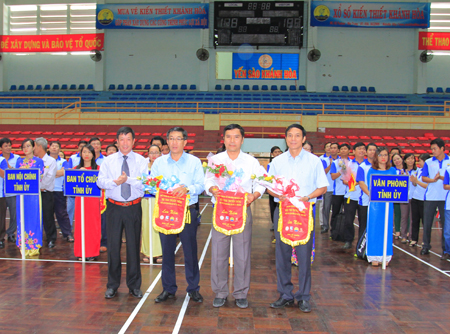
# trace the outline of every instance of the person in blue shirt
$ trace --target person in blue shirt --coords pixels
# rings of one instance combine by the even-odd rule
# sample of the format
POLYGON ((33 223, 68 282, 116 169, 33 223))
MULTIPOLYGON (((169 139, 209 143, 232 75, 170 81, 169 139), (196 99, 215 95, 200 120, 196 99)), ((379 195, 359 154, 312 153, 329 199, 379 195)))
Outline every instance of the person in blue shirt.
MULTIPOLYGON (((78 153, 71 156, 70 157, 68 161, 68 168, 71 169, 77 168, 75 167, 79 165, 81 159, 80 154, 81 151, 84 146, 88 144, 88 142, 84 140, 82 140, 78 142, 78 153)), ((75 210, 75 197, 73 196, 68 196, 67 199, 67 210, 70 221, 71 227, 73 224, 73 222, 75 210)))
MULTIPOLYGON (((198 197, 204 190, 204 174, 202 164, 199 158, 184 152, 184 148, 187 143, 187 131, 180 127, 173 127, 167 133, 167 139, 171 153, 157 158, 151 168, 151 177, 155 177, 162 176, 167 179, 175 175, 180 181, 181 185, 171 192, 176 196, 190 195, 189 208, 191 216, 191 224, 185 224, 184 230, 179 234, 182 243, 184 255, 186 280, 188 284, 187 291, 191 299, 196 302, 202 302, 203 298, 199 292, 200 287, 199 282, 200 277, 197 252, 197 239, 196 234, 198 225, 196 204, 198 201, 198 197)), ((154 301, 158 303, 174 297, 177 290, 175 270, 175 253, 177 235, 173 234, 166 235, 160 232, 163 257, 162 270, 162 279, 163 291, 154 301)))
MULTIPOLYGON (((270 213, 272 224, 272 226, 270 230, 273 231, 274 229, 274 225, 273 216, 276 206, 276 204, 273 196, 269 195, 269 201, 270 213)), ((271 161, 282 153, 281 149, 277 146, 272 146, 270 154, 271 154, 270 161, 271 161)), ((267 172, 271 171, 270 170, 270 162, 267 166, 267 172)), ((275 239, 273 239, 272 243, 275 243, 275 239)))
MULTIPOLYGON (((431 234, 433 221, 437 209, 439 210, 441 225, 443 232, 445 229, 445 202, 448 191, 443 188, 443 183, 445 172, 450 166, 450 159, 445 153, 445 143, 441 138, 437 138, 431 141, 430 145, 433 157, 426 161, 422 170, 422 182, 429 183, 424 196, 423 243, 423 247, 421 251, 421 255, 429 254, 429 250, 431 249, 431 234)), ((444 235, 442 235, 441 247, 444 252, 445 249, 445 242, 444 235)))
POLYGON ((323 217, 322 222, 321 234, 327 233, 329 229, 330 213, 332 202, 332 196, 333 194, 335 181, 331 177, 330 169, 333 164, 339 157, 338 155, 339 151, 339 143, 330 143, 330 152, 328 157, 322 159, 323 168, 324 168, 329 184, 327 188, 327 192, 323 195, 322 214, 323 217))
POLYGON ((4 240, 6 233, 6 227, 5 229, 6 221, 6 199, 4 189, 4 179, 5 171, 8 167, 7 161, 4 157, 0 157, 0 249, 2 249, 6 246, 4 244, 4 240))
POLYGON ((96 163, 99 167, 101 165, 105 157, 101 152, 101 140, 97 137, 93 137, 89 140, 89 144, 94 148, 95 154, 96 163))
MULTIPOLYGON (((6 215, 6 209, 9 209, 9 213, 10 221, 8 229, 6 231, 8 242, 15 243, 15 233, 17 228, 16 215, 16 195, 5 195, 6 201, 6 206, 4 214, 6 215)), ((7 168, 15 168, 16 162, 20 156, 16 154, 12 153, 12 141, 8 138, 2 138, 0 141, 0 146, 2 153, 0 156, 1 157, 5 158, 7 164, 7 168)), ((0 210, 0 215, 4 213, 0 210)))

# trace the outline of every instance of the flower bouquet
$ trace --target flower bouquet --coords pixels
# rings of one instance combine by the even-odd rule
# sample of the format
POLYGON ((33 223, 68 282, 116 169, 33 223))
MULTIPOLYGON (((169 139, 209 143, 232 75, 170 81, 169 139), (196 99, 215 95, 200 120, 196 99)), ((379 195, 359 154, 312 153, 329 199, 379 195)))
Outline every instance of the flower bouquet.
MULTIPOLYGON (((350 160, 348 159, 342 160, 344 159, 339 159, 338 164, 339 168, 340 166, 341 178, 342 180, 347 182, 349 190, 349 192, 351 192, 355 191, 356 183, 356 178, 350 166, 350 160)), ((347 203, 351 202, 350 201, 350 196, 347 200, 347 203)))

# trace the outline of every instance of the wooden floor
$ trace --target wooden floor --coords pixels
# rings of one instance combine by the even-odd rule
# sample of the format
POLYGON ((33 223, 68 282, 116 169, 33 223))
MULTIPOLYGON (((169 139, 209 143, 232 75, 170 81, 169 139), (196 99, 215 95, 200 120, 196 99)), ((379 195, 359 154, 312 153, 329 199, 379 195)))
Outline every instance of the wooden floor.
MULTIPOLYGON (((106 254, 101 254, 97 262, 79 263, 73 255, 73 246, 59 238, 55 249, 43 248, 38 260, 21 261, 16 245, 6 243, 6 248, 0 251, 0 333, 117 333, 126 328, 126 333, 168 333, 176 331, 176 323, 180 324, 179 333, 290 333, 294 332, 339 333, 450 333, 450 262, 443 261, 435 254, 420 256, 420 249, 402 245, 396 240, 393 258, 387 270, 371 267, 367 262, 353 258, 354 252, 341 250, 342 243, 334 242, 324 235, 316 234, 316 259, 312 268, 312 313, 304 314, 295 306, 277 310, 269 308, 269 303, 277 300, 274 246, 271 239, 267 199, 262 199, 253 205, 252 279, 249 295, 249 308, 244 310, 237 308, 231 295, 225 306, 219 309, 211 307, 214 296, 210 287, 210 249, 205 249, 211 229, 211 205, 206 208, 198 231, 199 259, 205 254, 201 269, 201 292, 204 297, 204 303, 189 302, 187 309, 183 309, 186 293, 183 266, 177 266, 178 291, 176 298, 163 304, 155 304, 154 299, 162 290, 159 266, 142 265, 144 299, 139 300, 129 296, 125 281, 125 266, 123 266, 122 284, 115 299, 109 300, 104 299, 107 276, 106 254), (138 309, 137 315, 131 319, 132 312, 138 309)), ((434 230, 432 234, 433 251, 440 254, 440 231, 434 230)), ((183 264, 183 253, 181 248, 177 253, 177 263, 183 264)), ((293 270, 294 284, 298 274, 293 270)), ((207 201, 202 198, 202 207, 207 201)), ((230 278, 234 275, 230 269, 230 278)))

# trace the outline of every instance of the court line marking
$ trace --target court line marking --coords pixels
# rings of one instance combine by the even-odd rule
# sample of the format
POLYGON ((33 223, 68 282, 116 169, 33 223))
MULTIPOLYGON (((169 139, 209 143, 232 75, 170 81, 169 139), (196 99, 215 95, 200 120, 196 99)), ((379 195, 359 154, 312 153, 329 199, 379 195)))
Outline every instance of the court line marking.
MULTIPOLYGON (((125 323, 119 332, 119 334, 124 334, 134 319, 154 288, 160 279, 161 279, 162 271, 160 271, 141 299, 139 303, 138 303, 133 311, 130 315, 125 323)), ((181 246, 181 242, 179 242, 175 251, 175 255, 177 253, 181 246)))
MULTIPOLYGON (((188 293, 187 293, 181 309, 178 317, 173 331, 172 334, 178 334, 185 315, 190 298, 188 293)), ((199 270, 200 270, 208 248, 211 240, 212 234, 212 229, 211 229, 206 243, 201 256, 199 263, 199 270)))
MULTIPOLYGON (((82 262, 77 260, 66 260, 46 259, 25 259, 25 262, 29 261, 32 262, 50 262, 71 263, 77 263, 82 264, 82 262)), ((106 264, 109 262, 101 261, 87 261, 84 263, 89 264, 106 264)), ((24 261, 20 258, 0 258, 0 260, 1 260, 24 261)), ((142 263, 139 265, 144 266, 152 266, 151 264, 147 263, 142 263)), ((175 266, 185 267, 184 266, 184 264, 175 264, 175 266)), ((162 264, 153 264, 153 266, 162 266, 162 264)), ((126 262, 121 262, 122 266, 126 264, 126 262)))

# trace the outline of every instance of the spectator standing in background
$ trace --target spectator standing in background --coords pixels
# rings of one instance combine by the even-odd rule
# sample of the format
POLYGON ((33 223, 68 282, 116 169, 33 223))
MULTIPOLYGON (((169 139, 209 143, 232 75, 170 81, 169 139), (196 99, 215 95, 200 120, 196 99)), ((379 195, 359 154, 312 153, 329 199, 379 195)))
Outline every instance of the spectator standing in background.
POLYGON ((335 181, 331 178, 331 174, 330 170, 333 163, 338 159, 339 145, 338 143, 330 143, 330 154, 328 158, 322 160, 323 167, 324 167, 328 182, 327 192, 323 196, 323 225, 321 229, 321 233, 327 233, 329 229, 330 217, 330 211, 332 203, 332 196, 333 194, 335 181))
MULTIPOLYGON (((73 154, 69 159, 68 164, 68 169, 72 169, 79 165, 80 161, 80 153, 83 147, 88 144, 88 142, 84 140, 82 140, 78 142, 78 152, 77 154, 73 154)), ((68 196, 67 199, 67 210, 71 226, 73 226, 74 213, 75 207, 75 197, 73 196, 68 196)))
MULTIPOLYGON (((408 203, 400 203, 401 217, 401 239, 402 237, 401 243, 405 244, 408 243, 411 238, 411 232, 412 227, 411 218, 411 200, 415 190, 415 186, 410 179, 409 184, 408 203)), ((403 168, 404 174, 410 176, 414 173, 417 168, 416 166, 415 157, 413 153, 408 153, 404 155, 403 163, 403 168)))
MULTIPOLYGON (((270 217, 272 222, 272 226, 270 229, 272 232, 274 229, 274 222, 273 217, 276 206, 276 204, 273 196, 269 194, 270 217)), ((267 172, 271 171, 270 170, 270 166, 272 159, 273 159, 283 153, 282 152, 281 150, 278 146, 274 146, 271 148, 270 155, 270 161, 268 165, 267 166, 267 172)), ((272 243, 275 243, 275 238, 273 238, 272 243)))
MULTIPOLYGON (((394 203, 394 220, 395 240, 399 239, 401 235, 400 231, 401 219, 401 213, 400 204, 398 203, 394 203)), ((402 175, 404 174, 403 165, 403 159, 399 153, 394 153, 390 156, 393 167, 396 169, 397 175, 402 175)))

